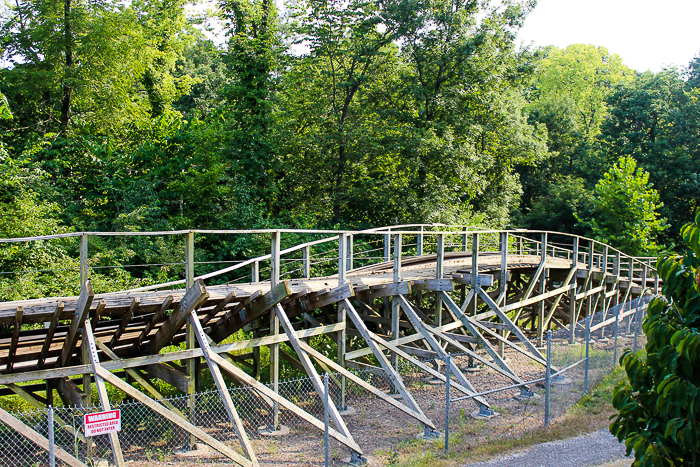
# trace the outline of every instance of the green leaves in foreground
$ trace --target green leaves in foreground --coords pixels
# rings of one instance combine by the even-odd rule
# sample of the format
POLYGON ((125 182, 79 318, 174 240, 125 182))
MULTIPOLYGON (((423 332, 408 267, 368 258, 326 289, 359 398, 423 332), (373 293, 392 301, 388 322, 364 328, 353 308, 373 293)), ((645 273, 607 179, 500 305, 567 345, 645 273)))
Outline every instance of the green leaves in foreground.
POLYGON ((610 426, 610 430, 620 441, 625 440, 628 454, 634 451, 635 459, 634 466, 700 466, 700 336, 700 210, 694 222, 685 226, 680 233, 688 248, 682 257, 660 256, 657 266, 663 285, 663 295, 654 299, 650 304, 643 328, 647 338, 646 361, 628 350, 619 360, 628 374, 629 384, 620 384, 614 391, 613 406, 620 411, 610 426))

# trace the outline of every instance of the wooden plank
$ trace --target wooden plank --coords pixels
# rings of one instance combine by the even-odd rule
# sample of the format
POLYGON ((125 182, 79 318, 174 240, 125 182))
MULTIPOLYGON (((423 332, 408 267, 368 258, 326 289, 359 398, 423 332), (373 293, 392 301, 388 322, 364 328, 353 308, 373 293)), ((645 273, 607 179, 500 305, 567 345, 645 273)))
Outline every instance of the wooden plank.
POLYGON ((590 296, 598 293, 604 290, 606 286, 603 285, 596 287, 589 290, 585 292, 580 293, 576 295, 576 300, 581 300, 590 296))
POLYGON ((45 361, 58 325, 59 317, 63 310, 65 305, 63 301, 57 303, 56 309, 52 317, 46 336, 44 343, 41 350, 40 355, 38 359, 37 364, 38 369, 43 369, 45 361))
POLYGON ((160 307, 156 312, 152 318, 146 325, 137 339, 133 345, 134 351, 138 351, 146 337, 150 334, 150 332, 159 321, 161 320, 165 313, 170 307, 173 301, 173 295, 168 295, 164 300, 160 307))
MULTIPOLYGON (((476 282, 478 286, 479 285, 486 287, 491 287, 495 283, 495 279, 494 275, 488 274, 478 274, 476 282)), ((472 285, 472 273, 466 273, 462 274, 458 273, 453 273, 452 276, 454 282, 465 285, 472 285)))
POLYGON ((540 302, 548 298, 554 297, 562 294, 566 293, 575 288, 575 285, 566 285, 556 289, 539 295, 537 296, 521 300, 499 308, 505 313, 528 306, 532 304, 540 302))
MULTIPOLYGON (((44 437, 31 428, 26 425, 6 411, 0 407, 0 421, 2 422, 38 446, 47 451, 49 450, 49 441, 44 437)), ((65 451, 59 445, 54 445, 54 451, 57 458, 72 467, 87 467, 87 465, 83 463, 65 451)))
POLYGON ((403 281, 401 282, 396 282, 373 286, 366 290, 361 291, 356 294, 358 298, 364 301, 370 301, 376 298, 389 297, 400 295, 407 295, 411 293, 411 281, 403 281))
POLYGON ((179 371, 163 363, 158 363, 144 367, 150 377, 159 379, 175 387, 184 393, 187 393, 190 382, 190 377, 179 371))
POLYGON ((448 279, 427 279, 423 280, 415 280, 411 281, 411 289, 413 292, 424 291, 445 291, 450 292, 454 291, 454 285, 452 280, 448 279))
POLYGON ((211 330, 209 336, 213 341, 218 343, 247 324, 259 318, 280 302, 294 293, 288 281, 281 282, 261 297, 249 303, 239 312, 234 314, 224 323, 211 330))
POLYGON ((89 280, 85 282, 78 300, 73 316, 68 333, 64 342, 60 358, 57 362, 57 366, 64 366, 68 363, 70 358, 75 350, 79 329, 83 324, 88 313, 94 297, 92 282, 89 280))
POLYGON ((24 310, 22 306, 18 306, 16 310, 15 320, 14 325, 10 346, 6 368, 6 373, 11 373, 13 367, 15 355, 19 341, 19 334, 21 329, 22 323, 23 314, 24 310))
POLYGON ((134 297, 128 311, 124 315, 120 324, 116 330, 108 346, 113 349, 117 343, 120 337, 128 325, 140 303, 140 299, 138 297, 134 297))
POLYGON ((180 301, 178 307, 160 327, 151 341, 149 346, 151 354, 156 354, 171 341, 173 337, 183 326, 191 310, 195 309, 203 303, 209 296, 205 289, 203 281, 199 278, 187 291, 184 296, 180 301))
POLYGON ((99 376, 131 397, 142 403, 160 415, 179 426, 213 448, 236 462, 240 465, 246 467, 253 467, 253 464, 248 460, 208 434, 185 419, 172 412, 156 401, 147 396, 112 374, 101 366, 98 370, 99 376))

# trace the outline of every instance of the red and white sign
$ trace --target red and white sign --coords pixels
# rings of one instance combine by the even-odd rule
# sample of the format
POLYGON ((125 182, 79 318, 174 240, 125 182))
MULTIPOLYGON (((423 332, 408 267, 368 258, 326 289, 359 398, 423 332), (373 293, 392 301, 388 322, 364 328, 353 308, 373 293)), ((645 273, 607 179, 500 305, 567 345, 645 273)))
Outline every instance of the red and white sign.
POLYGON ((120 409, 115 410, 84 415, 84 433, 86 437, 88 437, 121 431, 121 418, 120 409))

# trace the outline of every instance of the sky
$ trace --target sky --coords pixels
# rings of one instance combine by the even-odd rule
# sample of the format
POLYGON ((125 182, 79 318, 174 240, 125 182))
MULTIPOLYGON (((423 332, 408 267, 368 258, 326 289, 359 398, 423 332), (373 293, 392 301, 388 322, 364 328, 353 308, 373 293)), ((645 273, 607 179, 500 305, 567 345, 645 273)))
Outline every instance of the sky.
POLYGON ((563 48, 571 44, 580 43, 606 47, 610 53, 619 54, 626 65, 638 71, 650 70, 656 72, 671 64, 684 67, 696 56, 700 55, 700 0, 539 0, 538 5, 528 17, 518 37, 521 43, 542 46, 552 45, 563 48))

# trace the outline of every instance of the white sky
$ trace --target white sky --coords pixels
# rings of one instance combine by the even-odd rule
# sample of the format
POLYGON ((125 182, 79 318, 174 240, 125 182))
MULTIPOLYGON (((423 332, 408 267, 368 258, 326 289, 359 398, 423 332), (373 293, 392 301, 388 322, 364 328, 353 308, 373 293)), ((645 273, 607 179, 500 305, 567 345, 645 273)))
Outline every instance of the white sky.
POLYGON ((580 43, 606 47, 611 53, 618 53, 626 65, 638 71, 650 70, 656 72, 669 65, 686 66, 694 56, 700 55, 700 0, 539 0, 538 5, 526 20, 524 26, 519 35, 519 40, 526 45, 532 43, 536 46, 552 45, 563 48, 571 44, 580 43))

